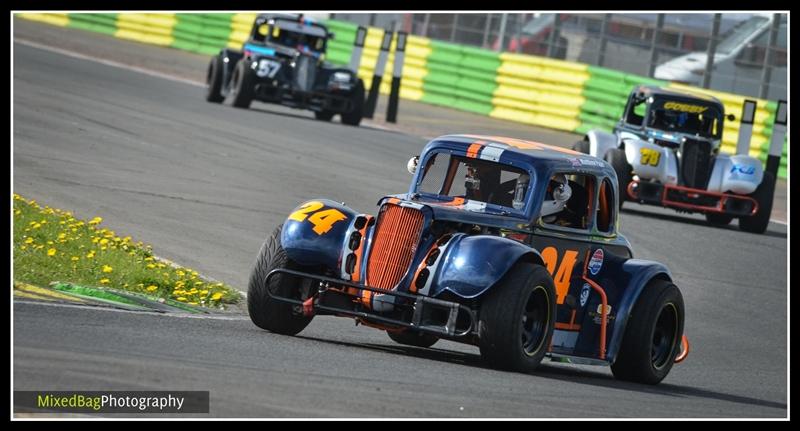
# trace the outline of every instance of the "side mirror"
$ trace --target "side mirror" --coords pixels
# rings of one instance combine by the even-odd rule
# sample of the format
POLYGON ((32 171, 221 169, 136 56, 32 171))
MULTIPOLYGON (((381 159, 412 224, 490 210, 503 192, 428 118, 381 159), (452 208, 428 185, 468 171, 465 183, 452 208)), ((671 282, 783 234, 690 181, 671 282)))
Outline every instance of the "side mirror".
POLYGON ((419 162, 419 157, 417 156, 413 156, 415 157, 410 158, 407 164, 407 169, 409 173, 414 174, 416 172, 417 166, 419 162))
POLYGON ((727 120, 729 121, 733 121, 737 118, 732 114, 728 114, 726 117, 727 120))

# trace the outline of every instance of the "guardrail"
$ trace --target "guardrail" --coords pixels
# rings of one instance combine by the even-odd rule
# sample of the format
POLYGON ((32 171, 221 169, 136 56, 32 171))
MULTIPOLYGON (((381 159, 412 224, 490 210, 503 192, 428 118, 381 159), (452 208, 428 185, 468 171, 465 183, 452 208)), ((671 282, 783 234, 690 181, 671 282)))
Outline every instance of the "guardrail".
MULTIPOLYGON (((399 97, 508 120, 582 134, 593 128, 610 130, 620 117, 631 87, 641 84, 659 85, 712 95, 723 102, 727 113, 734 113, 736 121, 725 121, 722 151, 735 152, 744 96, 675 84, 604 68, 535 56, 506 53, 447 43, 411 35, 408 40, 399 97)), ((18 17, 51 24, 104 33, 119 38, 211 55, 226 47, 239 49, 248 36, 256 13, 176 13, 172 14, 136 13, 109 14, 95 13, 54 14, 50 13, 20 13, 18 17)), ((749 154, 766 160, 777 102, 757 99, 757 108, 749 154)), ((328 43, 327 61, 345 66, 349 62, 357 25, 329 19, 326 23, 336 38, 328 43)), ((384 29, 371 27, 368 31, 358 74, 369 89, 384 29)), ((779 175, 785 179, 788 144, 784 144, 779 175)), ((395 36, 385 70, 393 69, 395 36)), ((383 80, 380 93, 389 94, 390 80, 383 80)))

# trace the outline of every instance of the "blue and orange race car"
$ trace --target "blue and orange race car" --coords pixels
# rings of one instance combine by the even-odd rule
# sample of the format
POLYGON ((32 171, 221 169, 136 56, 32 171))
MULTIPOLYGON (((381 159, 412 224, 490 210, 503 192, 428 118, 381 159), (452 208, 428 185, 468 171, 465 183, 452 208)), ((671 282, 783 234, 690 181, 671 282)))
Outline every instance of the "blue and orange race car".
POLYGON ((260 328, 291 336, 303 330, 317 313, 351 317, 359 323, 386 331, 394 342, 428 348, 441 338, 479 346, 482 359, 495 368, 531 372, 546 355, 557 361, 610 366, 616 378, 651 384, 659 383, 690 351, 684 334, 684 302, 666 267, 660 263, 635 259, 629 242, 618 231, 618 182, 613 168, 605 161, 567 149, 526 141, 492 136, 448 135, 433 140, 408 165, 414 176, 407 193, 381 198, 377 215, 362 214, 326 198, 307 201, 296 208, 262 245, 249 281, 248 306, 251 319, 260 328))

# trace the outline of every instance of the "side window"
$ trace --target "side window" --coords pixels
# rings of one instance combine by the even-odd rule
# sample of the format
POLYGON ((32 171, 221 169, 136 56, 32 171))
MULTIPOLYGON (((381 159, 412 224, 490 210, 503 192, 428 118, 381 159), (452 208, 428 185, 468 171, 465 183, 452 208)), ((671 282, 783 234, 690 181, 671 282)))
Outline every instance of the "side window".
POLYGON ((641 99, 638 103, 634 102, 627 115, 626 122, 632 125, 641 126, 643 123, 644 116, 646 111, 646 101, 641 99))
POLYGON ((593 177, 586 175, 557 173, 551 178, 547 186, 547 191, 540 211, 541 223, 545 226, 563 227, 584 230, 588 228, 592 216, 593 196, 595 184, 593 177))
POLYGON ((609 179, 605 179, 603 182, 598 194, 597 217, 596 221, 598 230, 602 232, 610 233, 612 231, 614 224, 615 211, 613 187, 609 179))

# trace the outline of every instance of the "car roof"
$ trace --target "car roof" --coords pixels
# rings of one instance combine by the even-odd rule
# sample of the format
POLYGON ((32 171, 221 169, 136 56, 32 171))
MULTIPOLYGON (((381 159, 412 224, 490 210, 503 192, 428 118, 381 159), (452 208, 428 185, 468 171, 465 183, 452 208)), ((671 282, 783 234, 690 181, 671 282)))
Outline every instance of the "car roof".
POLYGON ((526 162, 530 165, 540 166, 544 165, 561 170, 565 168, 581 168, 577 170, 605 176, 611 168, 605 161, 596 157, 565 148, 534 141, 498 136, 463 134, 454 134, 441 136, 432 140, 429 146, 434 147, 455 145, 466 150, 467 156, 488 160, 494 157, 500 161, 500 154, 513 154, 514 159, 526 162))
POLYGON ((647 97, 652 96, 660 96, 671 97, 688 98, 715 104, 722 105, 721 101, 713 96, 676 89, 644 85, 640 85, 631 92, 639 92, 644 93, 647 97))

